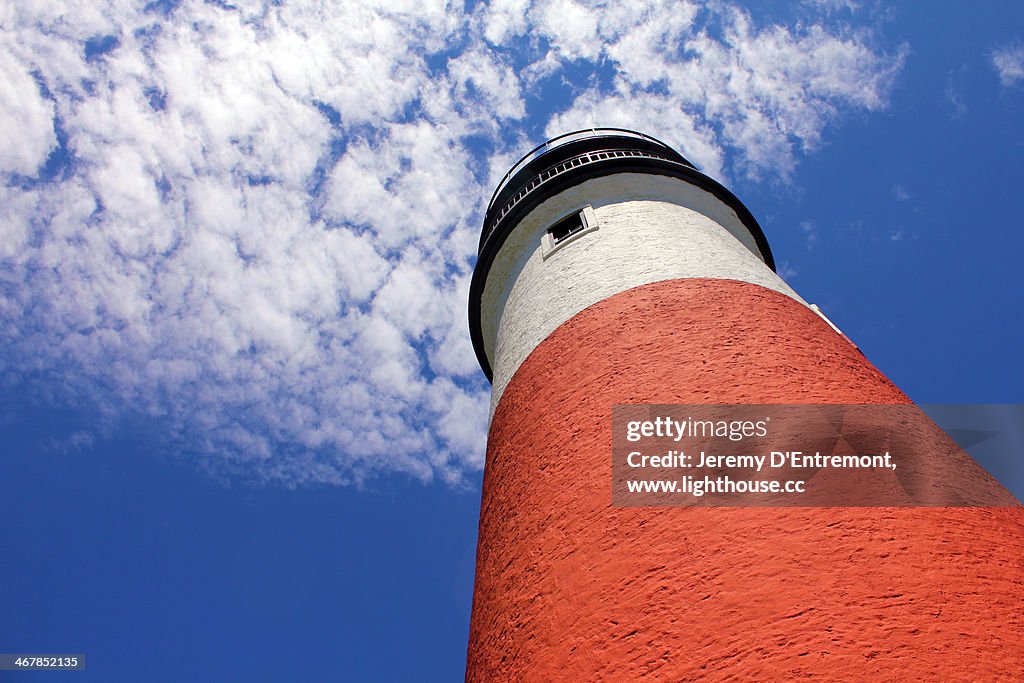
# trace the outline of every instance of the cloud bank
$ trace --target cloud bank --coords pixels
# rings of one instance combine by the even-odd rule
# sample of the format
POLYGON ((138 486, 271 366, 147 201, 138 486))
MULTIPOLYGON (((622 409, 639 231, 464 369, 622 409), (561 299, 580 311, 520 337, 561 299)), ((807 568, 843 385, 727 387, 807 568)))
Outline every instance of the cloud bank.
POLYGON ((883 109, 906 52, 880 52, 869 34, 811 15, 786 26, 765 23, 728 4, 502 0, 468 10, 446 2, 237 2, 185 0, 92 3, 58 0, 47 3, 7 3, 0 11, 0 127, 0 202, 0 370, 7 402, 19 397, 85 414, 107 432, 141 420, 165 447, 216 473, 287 485, 357 483, 388 472, 457 484, 483 464, 488 389, 468 343, 465 305, 482 210, 493 185, 517 156, 547 136, 590 125, 624 125, 660 136, 712 175, 785 180, 845 112, 883 109))

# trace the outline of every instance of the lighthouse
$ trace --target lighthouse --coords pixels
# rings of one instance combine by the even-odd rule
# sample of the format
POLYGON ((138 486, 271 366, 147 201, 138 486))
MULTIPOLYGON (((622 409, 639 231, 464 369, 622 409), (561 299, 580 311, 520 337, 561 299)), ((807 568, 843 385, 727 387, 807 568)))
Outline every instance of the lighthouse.
POLYGON ((612 504, 612 424, 615 405, 910 404, 909 399, 867 360, 850 339, 778 276, 769 244, 755 217, 734 194, 654 137, 622 129, 592 129, 555 137, 527 154, 502 179, 488 204, 469 296, 470 331, 477 359, 493 385, 466 678, 473 681, 782 680, 808 676, 828 680, 1012 680, 1024 669, 1024 509, 996 482, 961 460, 931 466, 951 482, 968 478, 986 491, 986 506, 650 506, 612 504))

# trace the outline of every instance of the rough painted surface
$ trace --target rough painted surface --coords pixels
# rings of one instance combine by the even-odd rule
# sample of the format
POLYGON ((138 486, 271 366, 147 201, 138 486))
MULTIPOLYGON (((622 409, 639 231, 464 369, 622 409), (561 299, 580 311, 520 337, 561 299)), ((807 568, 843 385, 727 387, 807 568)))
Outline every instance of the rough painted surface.
POLYGON ((709 193, 677 179, 649 174, 621 174, 588 181, 548 199, 523 219, 506 242, 491 267, 482 301, 482 319, 485 344, 493 370, 492 410, 519 364, 557 327, 583 309, 614 294, 639 285, 674 278, 726 278, 759 284, 800 300, 799 296, 762 261, 752 236, 729 207, 709 193), (593 205, 599 228, 543 259, 541 243, 543 234, 554 222, 587 205, 593 205))
POLYGON ((613 403, 902 403, 908 399, 812 311, 787 296, 749 284, 717 280, 677 280, 645 285, 593 305, 559 328, 528 357, 507 387, 490 428, 466 679, 475 681, 779 680, 1019 680, 1024 662, 1024 508, 611 508, 610 417, 613 403))

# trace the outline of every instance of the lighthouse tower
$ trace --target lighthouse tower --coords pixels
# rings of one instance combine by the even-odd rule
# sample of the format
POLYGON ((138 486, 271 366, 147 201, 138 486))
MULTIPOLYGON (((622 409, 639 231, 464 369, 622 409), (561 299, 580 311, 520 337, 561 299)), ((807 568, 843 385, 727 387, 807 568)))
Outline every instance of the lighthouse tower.
POLYGON ((985 482, 1001 505, 978 507, 620 507, 612 506, 612 410, 618 404, 909 404, 909 399, 863 357, 857 348, 776 274, 771 250, 755 218, 733 194, 654 137, 618 129, 595 129, 553 138, 520 160, 498 185, 487 211, 470 292, 470 326, 475 352, 493 387, 466 680, 482 681, 713 680, 778 680, 809 676, 830 680, 1012 680, 1024 670, 1024 509, 994 481, 985 482))

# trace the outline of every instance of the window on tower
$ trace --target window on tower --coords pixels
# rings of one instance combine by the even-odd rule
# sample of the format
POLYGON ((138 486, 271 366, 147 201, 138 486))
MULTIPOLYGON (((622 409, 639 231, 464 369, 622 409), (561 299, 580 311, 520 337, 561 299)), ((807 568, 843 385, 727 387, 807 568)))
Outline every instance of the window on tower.
POLYGON ((562 247, 574 241, 579 237, 598 228, 596 215, 592 207, 589 205, 568 215, 551 225, 544 234, 542 240, 542 257, 546 259, 562 247))
POLYGON ((583 230, 585 226, 582 212, 577 212, 566 217, 549 228, 548 232, 551 236, 554 245, 558 245, 571 236, 583 230))

